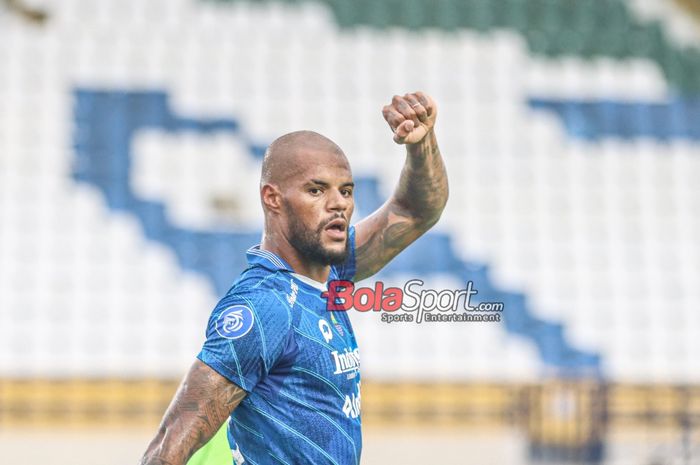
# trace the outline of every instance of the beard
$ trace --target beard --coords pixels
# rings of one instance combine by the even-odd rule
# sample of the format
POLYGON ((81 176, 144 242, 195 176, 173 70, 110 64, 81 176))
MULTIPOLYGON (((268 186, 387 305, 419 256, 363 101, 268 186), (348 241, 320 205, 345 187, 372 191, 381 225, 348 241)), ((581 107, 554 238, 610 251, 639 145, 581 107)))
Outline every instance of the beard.
POLYGON ((321 224, 315 231, 305 226, 287 205, 287 210, 289 221, 289 235, 290 243, 303 258, 312 262, 324 265, 337 265, 346 261, 349 255, 349 241, 347 235, 349 229, 346 229, 346 234, 345 247, 340 251, 330 250, 324 247, 321 240, 321 236, 328 222, 332 221, 340 217, 339 216, 333 217, 326 222, 321 224))

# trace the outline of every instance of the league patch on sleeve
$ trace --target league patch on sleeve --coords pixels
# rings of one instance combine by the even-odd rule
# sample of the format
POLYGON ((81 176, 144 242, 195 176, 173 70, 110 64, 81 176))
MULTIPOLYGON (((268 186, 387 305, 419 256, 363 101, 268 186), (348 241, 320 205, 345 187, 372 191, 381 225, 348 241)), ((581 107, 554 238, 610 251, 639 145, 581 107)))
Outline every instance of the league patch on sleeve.
POLYGON ((216 330, 221 337, 228 339, 237 339, 244 336, 250 331, 253 326, 254 320, 253 312, 247 306, 241 305, 236 305, 226 308, 219 316, 216 323, 216 330))

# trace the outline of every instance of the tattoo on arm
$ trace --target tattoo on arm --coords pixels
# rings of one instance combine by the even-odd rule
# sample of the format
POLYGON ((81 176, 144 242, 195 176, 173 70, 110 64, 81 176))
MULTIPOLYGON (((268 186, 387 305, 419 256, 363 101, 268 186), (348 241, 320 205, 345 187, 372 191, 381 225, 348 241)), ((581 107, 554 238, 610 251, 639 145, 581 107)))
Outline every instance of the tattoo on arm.
POLYGON ((246 392, 197 359, 180 386, 165 414, 157 433, 140 462, 140 465, 184 465, 195 452, 211 439, 234 409, 245 398, 246 392))
POLYGON ((431 131, 421 142, 407 146, 407 158, 397 187, 392 197, 380 209, 358 224, 356 228, 357 240, 356 256, 357 268, 356 279, 361 280, 374 274, 399 253, 434 225, 440 217, 448 197, 448 183, 446 171, 434 133, 431 131))

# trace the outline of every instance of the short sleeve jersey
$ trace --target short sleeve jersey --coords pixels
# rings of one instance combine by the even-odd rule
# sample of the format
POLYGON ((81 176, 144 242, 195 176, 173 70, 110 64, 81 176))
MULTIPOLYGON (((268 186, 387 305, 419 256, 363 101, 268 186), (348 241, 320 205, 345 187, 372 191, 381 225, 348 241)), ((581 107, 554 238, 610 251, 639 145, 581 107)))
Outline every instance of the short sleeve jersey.
MULTIPOLYGON (((360 463, 361 443, 359 351, 347 313, 340 311, 328 311, 323 285, 294 273, 290 266, 278 256, 255 245, 247 251, 248 267, 214 309, 209 320, 205 343, 197 358, 246 391, 247 395, 230 416, 228 434, 234 464, 311 464, 356 465, 360 463)), ((355 230, 351 227, 349 231, 349 256, 343 264, 331 267, 329 280, 352 280, 355 273, 355 230)))

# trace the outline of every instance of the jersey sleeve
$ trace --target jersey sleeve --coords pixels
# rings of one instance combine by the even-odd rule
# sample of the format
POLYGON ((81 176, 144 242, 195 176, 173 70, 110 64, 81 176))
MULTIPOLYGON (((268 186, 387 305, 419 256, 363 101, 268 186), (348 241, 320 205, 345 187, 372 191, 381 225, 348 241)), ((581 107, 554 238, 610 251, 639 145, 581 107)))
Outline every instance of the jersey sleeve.
POLYGON ((240 292, 224 297, 215 308, 209 320, 206 333, 206 340, 198 356, 201 361, 238 386, 250 393, 266 376, 285 351, 291 334, 291 315, 288 308, 272 290, 264 293, 240 292))
POLYGON ((348 232, 349 252, 347 259, 343 263, 334 266, 337 278, 338 279, 352 281, 355 275, 356 271, 355 242, 355 227, 351 226, 348 232))

